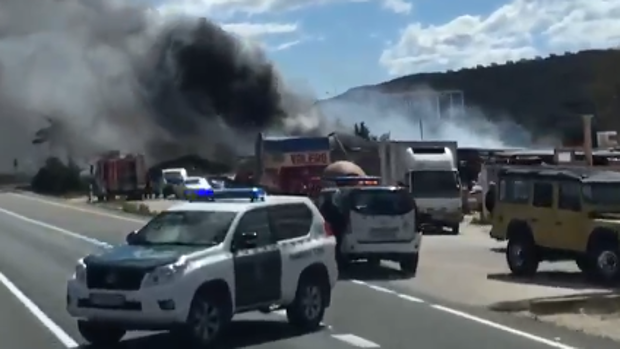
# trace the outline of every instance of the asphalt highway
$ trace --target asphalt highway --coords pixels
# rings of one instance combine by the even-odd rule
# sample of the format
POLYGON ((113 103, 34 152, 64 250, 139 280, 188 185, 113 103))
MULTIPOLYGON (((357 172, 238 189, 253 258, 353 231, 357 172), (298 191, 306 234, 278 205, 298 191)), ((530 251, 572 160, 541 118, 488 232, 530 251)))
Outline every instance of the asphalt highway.
MULTIPOLYGON (((451 349, 458 348, 485 349, 535 349, 618 348, 617 343, 558 328, 526 319, 491 313, 481 308, 464 308, 439 299, 432 294, 400 293, 385 282, 380 284, 363 280, 363 271, 354 271, 354 279, 342 280, 334 291, 333 304, 326 315, 324 328, 320 331, 300 336, 289 328, 282 314, 249 314, 238 317, 224 339, 227 348, 309 349, 384 348, 451 349)), ((121 244, 128 232, 140 227, 142 220, 132 216, 80 206, 69 206, 63 202, 9 193, 0 193, 0 343, 3 348, 18 349, 53 349, 79 346, 83 342, 73 321, 65 312, 65 287, 67 278, 72 274, 76 260, 106 244, 121 244)), ((174 344, 167 334, 133 333, 117 348, 171 348, 174 344)))

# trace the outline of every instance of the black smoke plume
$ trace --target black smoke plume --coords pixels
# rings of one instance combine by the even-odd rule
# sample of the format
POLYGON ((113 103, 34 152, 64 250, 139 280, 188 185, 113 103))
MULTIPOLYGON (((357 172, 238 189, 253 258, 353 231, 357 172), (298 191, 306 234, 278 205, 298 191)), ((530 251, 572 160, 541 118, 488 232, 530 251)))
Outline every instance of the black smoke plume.
POLYGON ((166 20, 144 7, 128 6, 105 0, 31 0, 1 0, 0 5, 0 130, 1 162, 27 158, 22 163, 39 163, 44 156, 61 153, 76 159, 87 159, 109 150, 144 153, 155 162, 190 153, 228 160, 234 155, 250 151, 255 133, 266 130, 283 134, 315 133, 322 125, 321 117, 312 109, 313 97, 300 95, 287 88, 278 72, 257 45, 227 32, 208 19, 190 18, 166 20))

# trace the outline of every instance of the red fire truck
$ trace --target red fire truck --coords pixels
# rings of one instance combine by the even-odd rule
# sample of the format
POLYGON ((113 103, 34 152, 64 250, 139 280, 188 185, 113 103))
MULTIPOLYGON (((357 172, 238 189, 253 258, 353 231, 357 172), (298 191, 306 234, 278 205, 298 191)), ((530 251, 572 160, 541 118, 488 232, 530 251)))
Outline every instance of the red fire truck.
POLYGON ((112 199, 116 196, 124 196, 128 199, 139 199, 143 197, 147 190, 147 171, 144 156, 139 154, 131 154, 123 155, 118 152, 111 152, 105 154, 99 158, 93 166, 94 184, 93 192, 99 201, 108 200, 112 199))

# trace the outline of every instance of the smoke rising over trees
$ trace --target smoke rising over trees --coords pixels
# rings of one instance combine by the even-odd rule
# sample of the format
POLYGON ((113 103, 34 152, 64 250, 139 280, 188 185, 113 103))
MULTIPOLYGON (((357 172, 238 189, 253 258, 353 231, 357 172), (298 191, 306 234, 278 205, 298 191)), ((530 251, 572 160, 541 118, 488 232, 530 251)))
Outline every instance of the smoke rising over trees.
POLYGON ((311 99, 288 91, 277 71, 257 46, 227 32, 208 20, 195 18, 164 20, 145 7, 123 5, 118 2, 102 0, 79 1, 19 0, 3 0, 0 6, 0 160, 9 163, 15 157, 40 163, 51 152, 69 153, 76 158, 88 158, 110 149, 143 152, 156 160, 192 153, 216 158, 223 147, 233 154, 252 144, 239 143, 240 135, 253 135, 256 131, 269 130, 285 133, 313 132, 322 125, 318 116, 310 113, 311 99))

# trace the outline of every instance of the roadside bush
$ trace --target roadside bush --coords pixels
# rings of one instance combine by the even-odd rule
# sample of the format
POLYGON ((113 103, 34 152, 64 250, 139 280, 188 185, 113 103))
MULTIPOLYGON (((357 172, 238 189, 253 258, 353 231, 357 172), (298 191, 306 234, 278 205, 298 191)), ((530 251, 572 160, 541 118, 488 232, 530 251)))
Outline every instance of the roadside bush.
POLYGON ((65 164, 56 157, 51 157, 46 160, 45 164, 37 173, 31 181, 31 187, 33 191, 45 194, 60 195, 78 192, 87 190, 87 183, 80 178, 80 169, 72 162, 65 164))
POLYGON ((153 216, 157 214, 157 212, 151 211, 149 206, 145 204, 132 202, 125 202, 122 206, 122 211, 133 214, 141 215, 146 216, 153 216))

